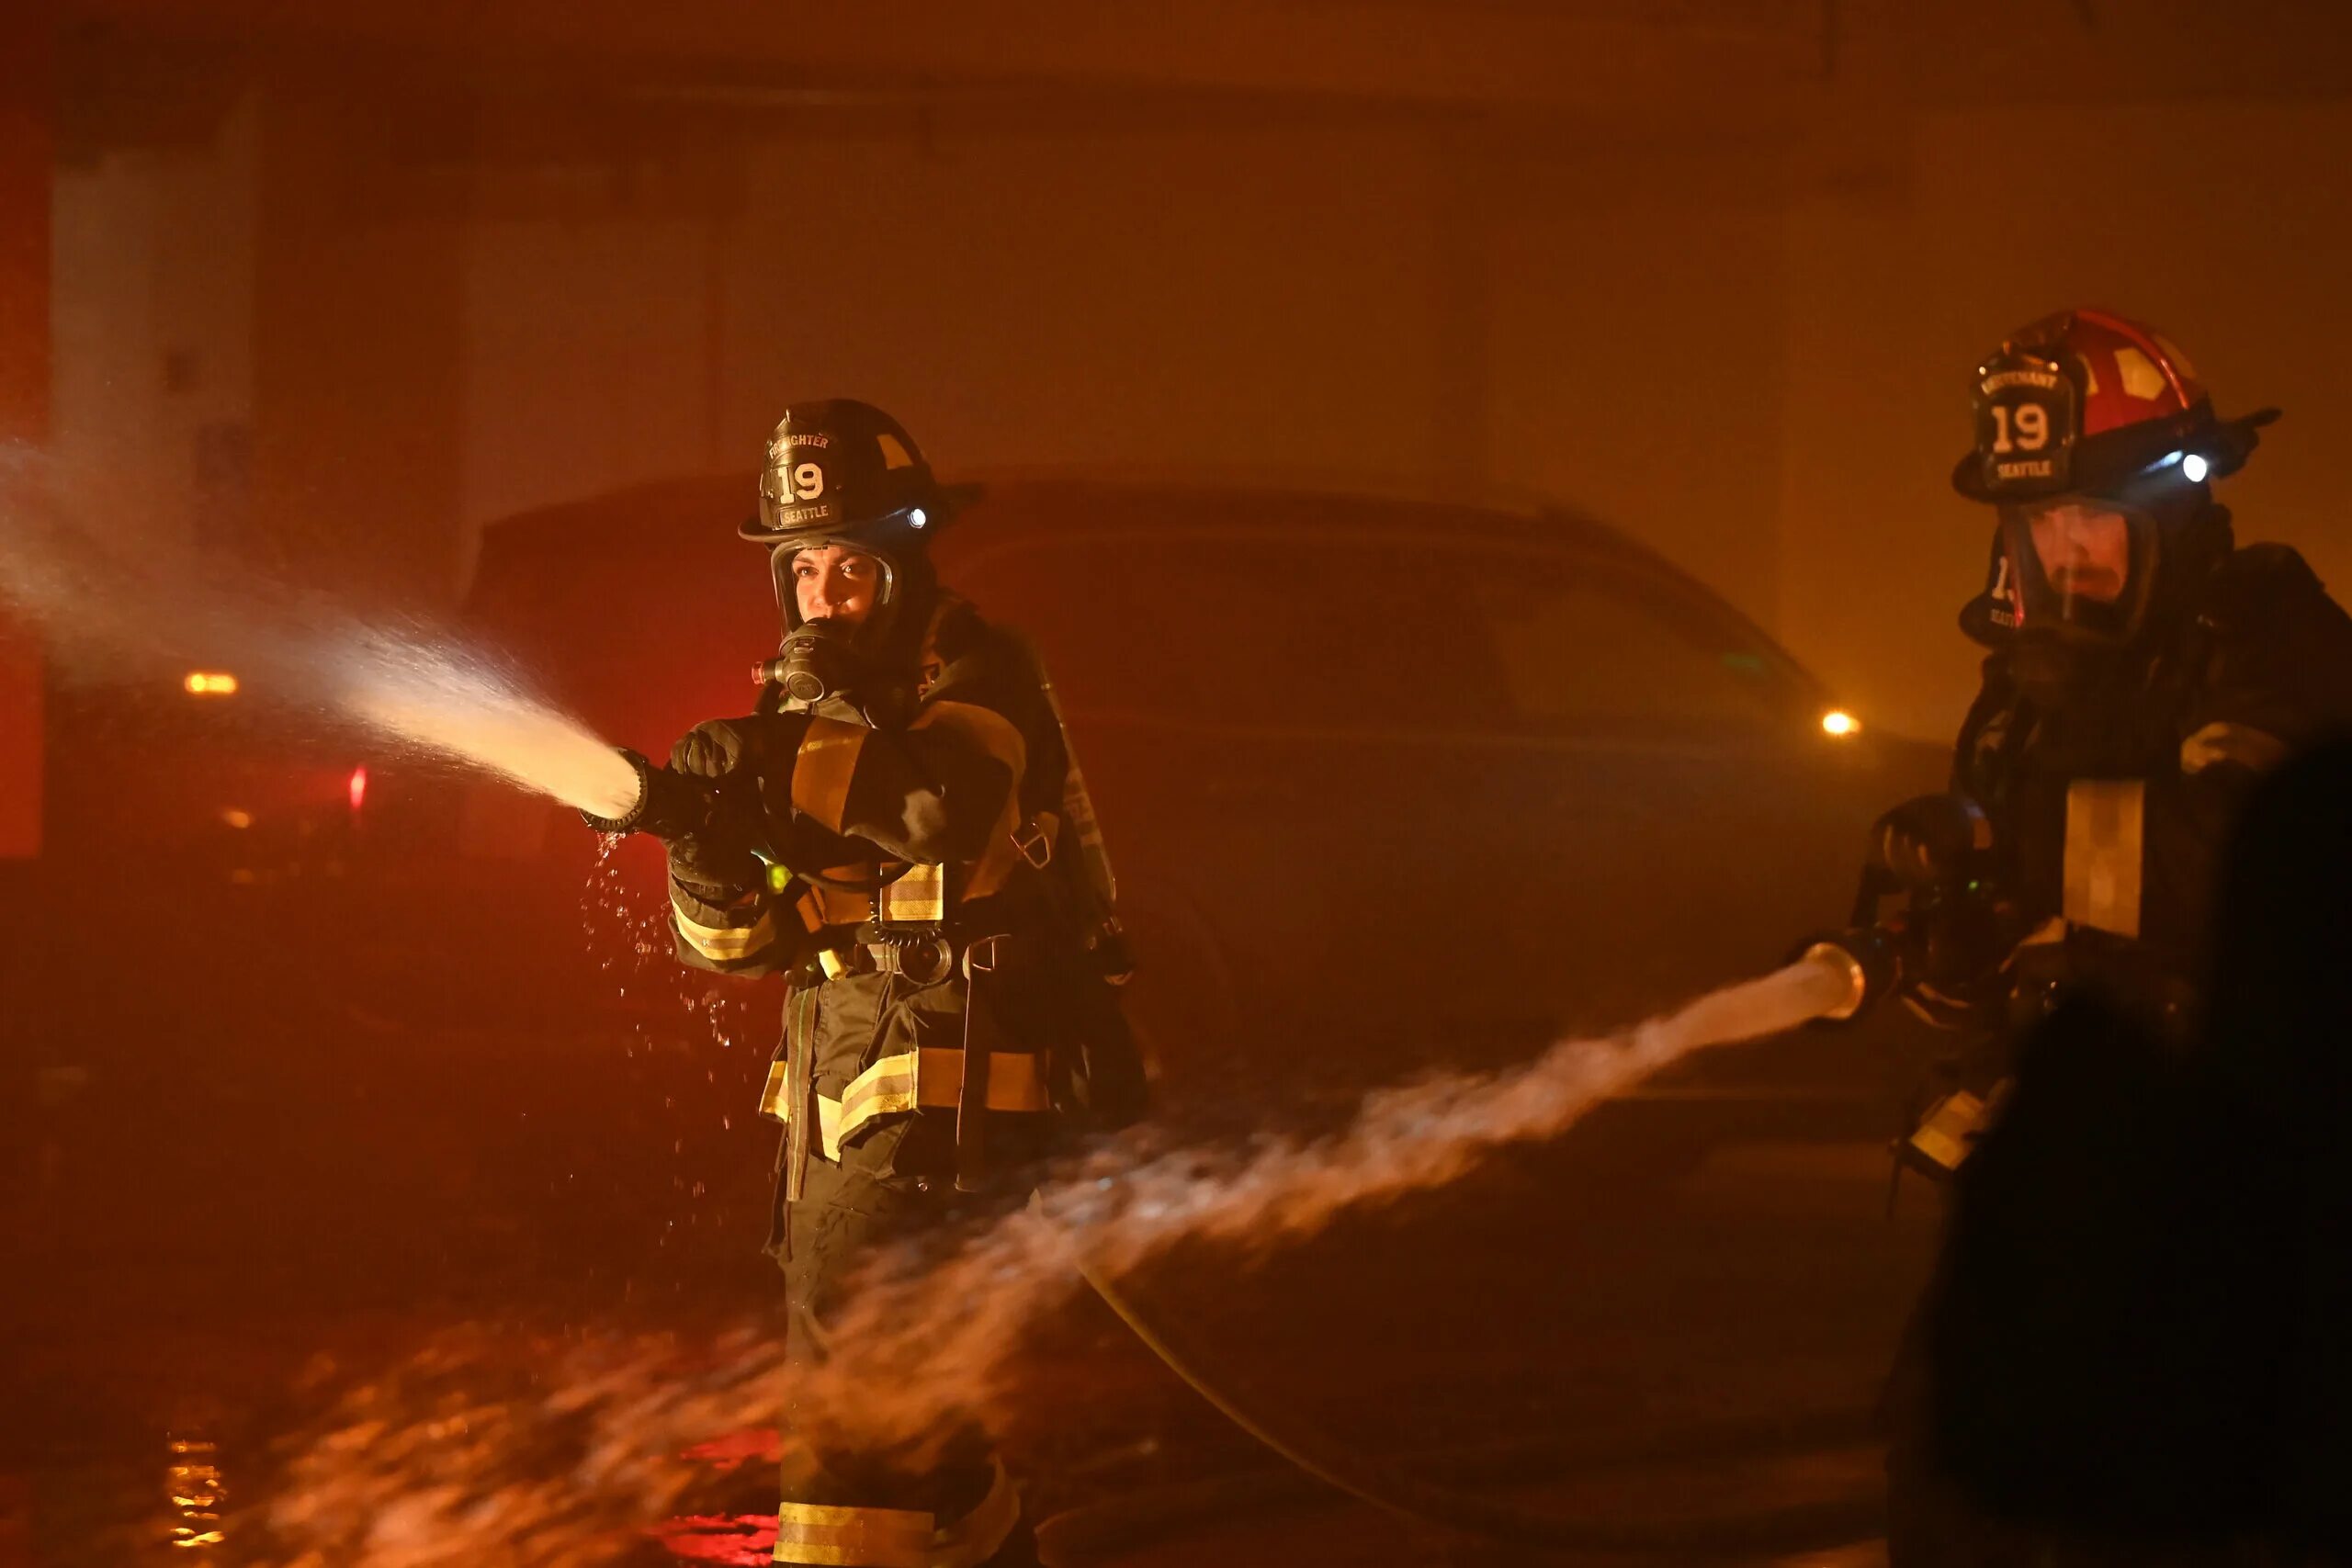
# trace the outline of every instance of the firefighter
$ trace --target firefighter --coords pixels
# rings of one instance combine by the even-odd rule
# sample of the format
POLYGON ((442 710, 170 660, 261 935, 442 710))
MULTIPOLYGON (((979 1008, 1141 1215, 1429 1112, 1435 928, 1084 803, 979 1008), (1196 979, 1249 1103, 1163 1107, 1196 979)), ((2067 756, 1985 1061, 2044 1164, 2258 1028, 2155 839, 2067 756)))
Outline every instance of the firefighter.
MULTIPOLYGON (((787 1364, 820 1362, 844 1283, 875 1249, 1023 1193, 1022 1171, 1077 1125, 1114 1126, 1140 1113, 1142 1076, 1110 987, 1123 968, 1099 838, 1043 672, 1027 646, 937 583, 925 549, 950 509, 915 443, 892 418, 865 403, 840 400, 793 405, 770 436, 756 515, 741 532, 769 551, 786 637, 753 715, 700 725, 677 742, 670 765, 741 804, 669 842, 673 926, 681 960, 719 973, 787 975, 786 1028, 762 1106, 784 1129, 771 1250, 787 1280, 787 1364)), ((775 1562, 953 1568, 1035 1561, 1017 1492, 976 1427, 945 1435, 937 1461, 914 1469, 828 1433, 823 1411, 791 1409, 775 1562)))
POLYGON ((1974 444, 1954 469, 1954 488, 1997 515, 1987 587, 1962 611, 1962 629, 1986 649, 1981 688, 1957 739, 1951 794, 1904 803, 1872 829, 1872 865, 1914 888, 1967 886, 1974 907, 1939 909, 1945 946, 1905 973, 1905 998, 1931 1021, 1984 1036, 2013 1032, 2067 990, 2088 988, 2176 1036, 2194 1011, 2210 935, 2205 927, 2222 849, 2245 795, 2278 761, 2352 721, 2352 624, 2297 551, 2282 544, 2239 546, 2212 484, 2241 468, 2276 410, 2222 420, 2178 348, 2148 326, 2099 310, 2078 308, 2020 328, 1977 370, 1974 444))
MULTIPOLYGON (((2280 544, 2239 546, 2212 485, 2241 468, 2276 410, 2222 419, 2180 349, 2149 326, 2101 310, 2077 308, 2020 328, 1977 369, 1974 444, 1952 474, 1961 495, 1994 508, 1998 526, 1985 591, 1962 611, 1962 628, 1987 649, 1981 689, 1958 736, 1951 794, 1908 803, 1885 816, 1873 834, 1873 864, 1915 886, 1956 896, 1928 899, 1933 918, 1912 930, 1905 1001, 1968 1043, 1951 1058, 1968 1087, 1941 1100, 1905 1149, 1914 1164, 1957 1168, 2001 1102, 2012 1044, 2054 1010, 2086 1003, 2108 1010, 2131 1035, 2171 1051, 2190 1036, 2212 938, 2208 926, 2222 855, 2241 807, 2263 773, 2352 721, 2352 624, 2295 549, 2280 544)), ((1995 1560, 1966 1546, 1978 1533, 1928 1440, 1936 1296, 1908 1335, 1891 1391, 1892 1559, 1898 1564, 1995 1560)))

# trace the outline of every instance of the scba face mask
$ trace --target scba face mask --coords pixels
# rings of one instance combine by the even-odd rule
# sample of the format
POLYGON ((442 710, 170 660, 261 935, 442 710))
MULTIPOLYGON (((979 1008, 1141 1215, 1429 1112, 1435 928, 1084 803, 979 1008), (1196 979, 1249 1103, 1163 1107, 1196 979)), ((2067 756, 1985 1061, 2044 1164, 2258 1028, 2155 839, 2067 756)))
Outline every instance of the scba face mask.
POLYGON ((1999 507, 2002 543, 1991 591, 1995 623, 2011 631, 2093 645, 2119 646, 2131 642, 2144 626, 2160 561, 2163 532, 2155 513, 2143 506, 2110 498, 2063 494, 1999 507))

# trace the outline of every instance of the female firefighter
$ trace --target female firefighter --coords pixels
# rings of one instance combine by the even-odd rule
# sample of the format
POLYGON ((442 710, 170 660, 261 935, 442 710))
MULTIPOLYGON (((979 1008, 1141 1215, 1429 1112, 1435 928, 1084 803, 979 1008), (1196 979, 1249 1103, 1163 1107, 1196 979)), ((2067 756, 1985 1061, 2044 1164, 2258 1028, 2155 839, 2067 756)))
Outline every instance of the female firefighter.
MULTIPOLYGON (((671 770, 705 780, 723 807, 669 841, 673 931, 682 961, 723 974, 786 973, 786 1024, 762 1108, 785 1127, 771 1250, 788 1280, 787 1362, 820 1361, 844 1282, 876 1248, 940 1223, 961 1193, 1020 1194, 1023 1170, 1075 1123, 1111 1127, 1140 1114, 1143 1077, 1111 988, 1122 969, 1107 868, 1046 682, 1027 646, 937 584, 924 547, 945 518, 947 501, 908 433, 877 408, 838 400, 790 407, 769 439, 756 518, 741 532, 769 550, 786 634, 756 714, 697 726, 675 745, 671 770)), ((1018 1494, 976 1428, 947 1436, 938 1461, 917 1470, 829 1432, 823 1411, 792 1409, 775 1562, 949 1568, 1035 1562, 1018 1494)))

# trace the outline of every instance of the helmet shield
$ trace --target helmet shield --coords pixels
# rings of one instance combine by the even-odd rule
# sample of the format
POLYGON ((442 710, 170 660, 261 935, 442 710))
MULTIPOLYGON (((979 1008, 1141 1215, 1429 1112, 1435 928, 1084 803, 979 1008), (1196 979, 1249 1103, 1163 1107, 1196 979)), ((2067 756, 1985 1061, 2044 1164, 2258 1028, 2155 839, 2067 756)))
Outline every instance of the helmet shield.
POLYGON ((1989 595, 1993 625, 2010 630, 2087 645, 2120 645, 2133 640, 2145 620, 2157 568, 2162 529, 2154 512, 2117 500, 2070 493, 2003 504, 1999 510, 2003 547, 1989 595))
POLYGON ((889 556, 852 539, 815 537, 779 544, 771 550, 772 573, 778 604, 787 633, 802 625, 794 574, 794 561, 803 551, 827 544, 839 544, 857 550, 874 562, 879 576, 872 618, 867 624, 879 626, 888 623, 896 604, 901 575, 889 556))
POLYGON ((2080 400, 2075 382, 2056 360, 2014 345, 2007 345, 1981 367, 1973 400, 1976 437, 1972 457, 1975 491, 1984 499, 1996 502, 2061 493, 2072 487, 2075 447, 2081 434, 2080 400))

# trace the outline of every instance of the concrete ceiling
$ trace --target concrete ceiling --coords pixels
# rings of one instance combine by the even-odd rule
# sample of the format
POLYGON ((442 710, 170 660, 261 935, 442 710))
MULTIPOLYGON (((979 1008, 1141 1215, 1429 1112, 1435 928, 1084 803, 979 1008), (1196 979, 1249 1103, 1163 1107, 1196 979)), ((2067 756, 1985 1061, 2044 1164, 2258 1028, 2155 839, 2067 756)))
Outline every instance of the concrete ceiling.
POLYGON ((496 91, 592 89, 749 112, 920 104, 978 115, 1227 112, 1424 116, 1557 130, 1584 142, 1773 141, 1846 123, 1855 98, 1920 105, 2191 96, 2335 96, 2352 88, 2352 8, 2331 0, 1186 0, 1151 5, 1086 0, 871 0, 820 6, 769 0, 54 0, 85 60, 130 59, 147 47, 225 48, 249 67, 275 61, 363 73, 408 72, 496 91))

